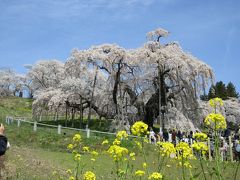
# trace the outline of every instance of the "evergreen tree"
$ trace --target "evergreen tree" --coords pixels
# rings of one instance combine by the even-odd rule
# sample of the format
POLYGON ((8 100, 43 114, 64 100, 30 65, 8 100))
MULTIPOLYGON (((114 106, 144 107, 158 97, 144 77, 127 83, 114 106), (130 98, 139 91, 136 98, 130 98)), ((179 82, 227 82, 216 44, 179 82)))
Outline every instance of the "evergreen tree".
POLYGON ((235 87, 232 82, 229 82, 226 89, 227 91, 227 96, 229 97, 233 97, 238 98, 239 96, 239 95, 236 91, 235 87))
POLYGON ((213 85, 212 84, 209 90, 208 96, 208 100, 216 97, 215 90, 215 86, 213 85))
MULTIPOLYGON (((221 81, 217 82, 216 83, 216 84, 211 86, 210 88, 207 96, 208 100, 212 98, 218 97, 224 99, 224 100, 228 98, 228 97, 232 97, 237 98, 239 97, 239 93, 237 93, 235 87, 232 82, 229 82, 227 86, 225 86, 225 84, 221 81)), ((200 98, 203 100, 206 100, 206 96, 202 95, 200 98)))
POLYGON ((224 99, 224 100, 227 99, 227 90, 225 84, 221 81, 220 81, 216 83, 215 88, 215 93, 216 97, 218 97, 224 99))
POLYGON ((208 101, 209 100, 208 95, 204 94, 202 95, 200 95, 200 99, 204 101, 208 101))

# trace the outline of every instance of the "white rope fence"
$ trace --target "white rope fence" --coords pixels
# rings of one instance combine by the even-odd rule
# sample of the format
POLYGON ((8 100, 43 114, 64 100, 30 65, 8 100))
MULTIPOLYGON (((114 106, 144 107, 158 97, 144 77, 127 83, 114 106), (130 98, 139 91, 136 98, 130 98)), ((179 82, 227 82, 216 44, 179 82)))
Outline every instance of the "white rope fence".
MULTIPOLYGON (((63 128, 64 129, 76 131, 81 131, 86 133, 87 138, 90 138, 91 133, 103 134, 107 135, 111 135, 116 136, 116 133, 106 132, 99 131, 87 129, 80 129, 76 128, 66 127, 59 125, 54 125, 46 124, 35 121, 31 121, 25 120, 25 117, 15 117, 7 116, 6 119, 6 124, 10 125, 11 124, 15 121, 17 122, 17 127, 20 127, 21 123, 21 122, 30 123, 28 124, 33 124, 33 131, 35 131, 36 133, 38 125, 41 126, 49 127, 53 128, 57 128, 57 133, 60 134, 61 134, 63 128)), ((140 138, 137 136, 129 135, 129 137, 138 138, 140 138)))
MULTIPOLYGON (((26 118, 22 117, 15 117, 7 116, 6 119, 6 124, 10 125, 11 124, 15 121, 17 122, 17 127, 20 127, 21 123, 23 122, 31 124, 33 124, 33 131, 37 132, 38 126, 43 126, 57 129, 57 134, 59 134, 59 136, 62 132, 62 129, 64 129, 76 131, 81 131, 86 133, 86 137, 90 139, 91 133, 96 133, 100 134, 111 135, 116 136, 116 133, 106 132, 99 131, 87 129, 80 129, 76 128, 66 127, 59 125, 54 125, 46 124, 35 121, 29 121, 24 119, 26 118)), ((227 151, 229 151, 230 159, 230 161, 233 161, 233 153, 232 146, 233 148, 232 138, 230 135, 228 138, 229 144, 229 148, 228 146, 227 151)), ((211 149, 211 145, 210 138, 208 138, 208 143, 207 141, 208 149, 208 157, 210 161, 212 160, 211 149)), ((223 162, 223 160, 225 155, 223 154, 223 150, 221 153, 221 158, 223 162)), ((130 135, 129 136, 129 137, 136 138, 141 138, 141 137, 130 135)), ((151 142, 151 139, 148 140, 151 142)), ((192 145, 192 142, 191 143, 192 145)))

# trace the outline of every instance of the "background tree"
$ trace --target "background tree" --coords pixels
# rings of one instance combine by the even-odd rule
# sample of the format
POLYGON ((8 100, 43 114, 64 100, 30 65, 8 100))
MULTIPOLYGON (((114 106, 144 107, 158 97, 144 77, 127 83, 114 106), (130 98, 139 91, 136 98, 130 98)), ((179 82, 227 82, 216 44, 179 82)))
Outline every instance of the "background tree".
POLYGON ((8 68, 3 68, 1 69, 0 70, 0 96, 17 96, 22 97, 23 95, 24 85, 25 75, 16 73, 16 72, 8 68))
MULTIPOLYGON (((145 54, 144 61, 146 62, 144 65, 149 67, 147 73, 149 78, 151 74, 152 88, 152 94, 148 100, 147 99, 145 110, 146 110, 145 119, 149 126, 153 126, 153 120, 157 117, 161 116, 162 123, 161 124, 162 128, 164 128, 164 124, 166 120, 164 115, 168 113, 172 109, 181 109, 185 116, 187 116, 187 111, 193 111, 197 109, 198 105, 197 100, 201 92, 212 82, 213 77, 213 73, 211 68, 207 65, 201 61, 189 54, 183 51, 178 43, 174 43, 176 42, 161 45, 159 39, 166 35, 167 31, 159 28, 155 30, 148 33, 149 41, 144 46, 141 50, 141 54, 145 54)), ((141 57, 141 64, 143 64, 143 61, 141 57)))
POLYGON ((227 86, 221 81, 217 82, 216 83, 216 84, 211 86, 209 90, 208 97, 208 99, 215 98, 215 97, 219 97, 225 100, 229 98, 230 97, 238 98, 239 96, 239 95, 236 91, 235 87, 232 82, 229 82, 227 86))
POLYGON ((226 98, 227 100, 228 95, 227 94, 227 90, 225 84, 221 81, 220 81, 216 83, 215 88, 215 96, 218 97, 219 97, 225 100, 226 98))
POLYGON ((177 112, 190 119, 196 119, 196 113, 198 113, 198 99, 201 93, 213 81, 213 71, 209 66, 188 53, 184 52, 178 43, 174 42, 165 44, 160 44, 159 38, 168 35, 167 31, 159 28, 148 33, 148 41, 142 47, 135 49, 125 49, 114 44, 106 44, 95 46, 85 50, 74 50, 65 64, 57 61, 41 61, 34 65, 29 71, 28 76, 31 81, 30 85, 36 99, 34 102, 34 112, 39 115, 43 110, 46 111, 66 113, 66 120, 71 116, 73 118, 75 113, 79 111, 82 114, 84 110, 90 108, 100 117, 113 118, 122 123, 122 125, 126 126, 135 120, 144 119, 149 126, 153 126, 154 119, 161 116, 163 127, 168 114, 172 112, 177 112))
POLYGON ((239 95, 236 91, 234 84, 231 82, 229 82, 226 88, 227 94, 228 97, 232 97, 237 98, 239 97, 239 95))
POLYGON ((210 90, 209 88, 208 99, 207 100, 211 99, 216 97, 215 86, 216 85, 211 85, 210 90))

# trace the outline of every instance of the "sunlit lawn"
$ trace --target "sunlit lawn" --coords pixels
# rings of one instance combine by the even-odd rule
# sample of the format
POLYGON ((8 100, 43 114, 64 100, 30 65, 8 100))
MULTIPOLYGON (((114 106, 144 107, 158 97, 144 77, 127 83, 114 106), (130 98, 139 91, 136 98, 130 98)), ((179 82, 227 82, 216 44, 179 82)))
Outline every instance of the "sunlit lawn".
MULTIPOLYGON (((11 125, 6 125, 6 133, 12 146, 8 151, 6 156, 7 156, 6 164, 9 170, 9 176, 13 179, 57 179, 57 176, 53 176, 52 174, 55 170, 63 179, 68 179, 68 175, 64 172, 68 169, 74 170, 75 164, 71 153, 67 151, 67 146, 71 141, 71 139, 75 132, 69 130, 64 132, 60 135, 58 135, 56 129, 43 128, 39 128, 37 132, 33 132, 32 126, 27 124, 22 124, 18 128, 15 123, 11 125)), ((111 158, 107 155, 105 151, 108 147, 102 147, 101 142, 107 138, 110 142, 115 138, 112 136, 99 136, 92 135, 88 140, 85 133, 81 133, 83 144, 89 146, 91 150, 96 150, 100 152, 100 154, 96 161, 91 161, 92 156, 82 152, 81 164, 80 169, 83 172, 90 170, 96 173, 98 179, 116 179, 116 170, 115 165, 111 158)), ((137 152, 136 161, 130 161, 127 179, 136 179, 134 172, 139 169, 144 170, 142 166, 144 159, 140 151, 135 147, 132 139, 129 140, 122 143, 128 148, 130 152, 134 151, 137 152)), ((165 179, 182 179, 182 173, 181 168, 176 160, 172 159, 166 159, 166 166, 162 168, 161 172, 165 175, 165 179)), ((150 173, 156 171, 157 171, 157 154, 154 150, 155 146, 150 144, 146 144, 146 151, 147 161, 150 173)), ((225 162, 222 168, 224 179, 232 179, 234 175, 234 170, 236 163, 225 162)), ((215 179, 217 177, 213 174, 212 178, 210 172, 214 166, 214 162, 205 161, 204 164, 205 171, 207 174, 208 179, 215 179), (210 162, 210 169, 205 165, 210 162)), ((198 161, 192 161, 193 167, 191 170, 193 175, 197 175, 201 170, 198 161)), ((203 174, 201 173, 197 179, 203 179, 203 174)), ((124 170, 126 163, 120 168, 124 170)), ((190 178, 189 170, 186 175, 190 178)), ((147 174, 146 176, 142 179, 147 179, 147 174)), ((240 172, 238 172, 238 176, 240 177, 240 172)))

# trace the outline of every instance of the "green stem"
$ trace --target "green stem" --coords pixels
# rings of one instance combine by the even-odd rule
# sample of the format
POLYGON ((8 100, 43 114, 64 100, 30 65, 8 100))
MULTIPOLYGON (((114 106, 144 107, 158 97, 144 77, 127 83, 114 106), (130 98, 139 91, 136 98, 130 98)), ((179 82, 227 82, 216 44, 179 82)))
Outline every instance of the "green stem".
POLYGON ((238 159, 238 163, 234 176, 234 180, 238 179, 237 178, 237 175, 240 164, 240 159, 238 159))
POLYGON ((115 164, 116 164, 116 169, 117 179, 119 179, 119 165, 117 160, 115 164))
POLYGON ((158 169, 160 165, 160 158, 161 160, 160 156, 161 158, 160 153, 159 151, 158 156, 158 169))
POLYGON ((126 177, 129 167, 129 160, 126 166, 125 174, 124 175, 124 179, 126 179, 126 177))
POLYGON ((192 173, 191 168, 189 168, 189 172, 192 180, 194 180, 193 174, 192 173))
POLYGON ((201 167, 204 177, 205 180, 207 180, 206 175, 204 171, 203 165, 202 162, 202 158, 200 154, 200 163, 201 167))
POLYGON ((220 161, 219 146, 219 136, 217 132, 216 124, 215 122, 214 134, 215 138, 214 136, 215 140, 215 159, 217 170, 217 175, 219 180, 221 179, 220 172, 219 161, 220 161))
POLYGON ((76 173, 75 179, 78 180, 78 175, 79 171, 78 173, 79 169, 79 166, 80 164, 81 163, 77 162, 76 173))
POLYGON ((183 152, 182 154, 182 171, 183 179, 185 180, 185 178, 186 180, 185 175, 184 163, 183 152))
POLYGON ((162 162, 163 163, 159 164, 158 171, 160 172, 161 171, 165 160, 165 155, 162 160, 162 162))
POLYGON ((145 163, 147 164, 147 168, 146 168, 148 176, 151 175, 149 173, 147 160, 144 148, 144 139, 142 137, 142 151, 144 158, 145 163))

